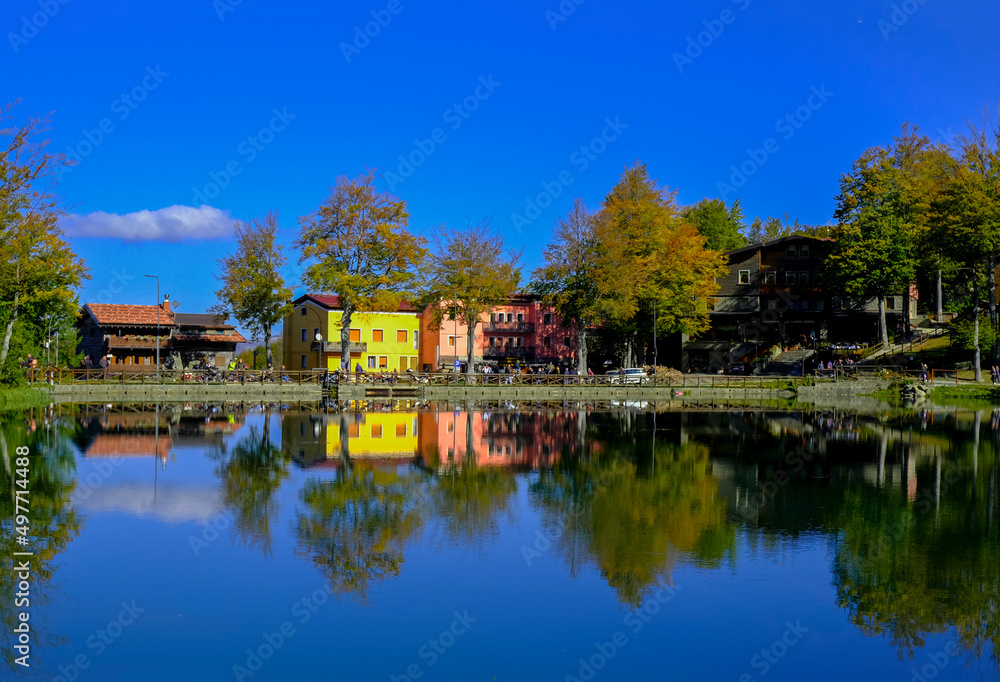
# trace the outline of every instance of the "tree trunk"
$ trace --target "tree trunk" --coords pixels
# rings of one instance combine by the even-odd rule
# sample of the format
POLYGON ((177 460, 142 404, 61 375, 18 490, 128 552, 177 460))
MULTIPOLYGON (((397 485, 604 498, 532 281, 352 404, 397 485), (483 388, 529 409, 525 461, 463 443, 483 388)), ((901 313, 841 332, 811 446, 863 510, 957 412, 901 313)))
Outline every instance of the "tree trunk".
POLYGON ((4 334, 3 342, 0 348, 0 365, 5 361, 9 352, 10 342, 14 324, 17 318, 18 304, 19 295, 15 293, 13 304, 11 311, 11 316, 7 323, 4 334))
POLYGON ((903 297, 902 316, 903 325, 902 330, 903 336, 902 341, 908 341, 911 336, 910 311, 910 286, 908 283, 905 287, 905 292, 903 297))
POLYGON ((886 312, 886 296, 882 296, 878 298, 879 314, 879 327, 880 339, 884 346, 888 348, 889 342, 887 329, 886 312))
MULTIPOLYGON (((265 364, 268 369, 272 368, 273 359, 272 356, 272 351, 270 345, 270 341, 272 330, 272 326, 269 324, 264 324, 263 327, 265 350, 266 362, 265 364)), ((256 351, 254 354, 254 368, 256 371, 256 351)))
POLYGON ((978 287, 974 287, 974 305, 973 309, 974 321, 974 378, 976 382, 982 381, 981 362, 981 352, 979 338, 979 330, 978 287))
MULTIPOLYGON (((987 298, 991 330, 996 331, 997 327, 996 283, 995 276, 995 256, 991 254, 988 260, 988 294, 987 298)), ((997 363, 1000 358, 998 351, 1000 348, 998 341, 994 336, 994 343, 990 351, 991 365, 997 363)))
POLYGON ((578 368, 577 375, 582 376, 587 375, 587 355, 588 351, 587 344, 587 332, 586 321, 577 320, 578 336, 578 343, 577 354, 578 368))
MULTIPOLYGON (((466 374, 474 374, 474 367, 473 363, 474 353, 474 346, 475 330, 478 323, 478 319, 470 321, 472 322, 467 325, 467 365, 466 374)), ((456 340, 456 359, 457 357, 457 338, 456 340)))
POLYGON ((343 311, 341 319, 341 366, 347 368, 347 372, 351 370, 350 363, 350 331, 352 318, 354 310, 353 306, 345 305, 343 311))
POLYGON ((939 267, 936 274, 936 318, 938 323, 942 322, 943 314, 943 299, 942 276, 942 272, 939 267))

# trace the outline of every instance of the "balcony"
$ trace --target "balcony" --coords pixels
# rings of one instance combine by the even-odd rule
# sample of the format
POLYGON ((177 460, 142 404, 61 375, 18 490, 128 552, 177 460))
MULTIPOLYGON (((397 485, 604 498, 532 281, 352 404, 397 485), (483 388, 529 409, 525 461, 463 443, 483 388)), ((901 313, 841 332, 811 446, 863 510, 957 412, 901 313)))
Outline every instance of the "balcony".
MULTIPOLYGON (((324 353, 329 353, 340 354, 342 347, 341 342, 334 342, 325 341, 321 342, 314 342, 310 345, 313 352, 320 351, 324 353)), ((367 352, 367 342, 350 342, 348 348, 350 353, 363 353, 367 352)))
MULTIPOLYGON (((109 349, 113 348, 132 349, 155 349, 157 344, 155 338, 137 337, 109 337, 107 340, 107 345, 109 349)), ((159 345, 162 349, 167 347, 168 341, 166 337, 161 337, 159 341, 159 345)))
POLYGON ((534 323, 526 322, 506 322, 496 321, 485 323, 483 328, 485 332, 523 333, 533 333, 535 327, 534 323))
POLYGON ((483 351, 483 355, 484 359, 502 359, 506 358, 517 359, 533 360, 535 356, 535 347, 531 346, 486 346, 483 351))
POLYGON ((822 287, 815 281, 810 283, 761 283, 759 288, 760 290, 760 295, 776 295, 781 293, 790 294, 822 294, 822 287))

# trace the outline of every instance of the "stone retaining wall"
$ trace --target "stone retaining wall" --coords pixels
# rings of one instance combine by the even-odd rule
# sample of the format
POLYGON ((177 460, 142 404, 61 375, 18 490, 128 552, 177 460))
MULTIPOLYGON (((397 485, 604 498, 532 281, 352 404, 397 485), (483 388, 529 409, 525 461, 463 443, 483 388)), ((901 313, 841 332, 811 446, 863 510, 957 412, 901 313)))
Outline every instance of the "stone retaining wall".
POLYGON ((81 402, 130 402, 245 401, 319 401, 322 397, 322 390, 318 384, 180 384, 109 384, 73 384, 37 387, 48 393, 53 401, 58 403, 81 402))

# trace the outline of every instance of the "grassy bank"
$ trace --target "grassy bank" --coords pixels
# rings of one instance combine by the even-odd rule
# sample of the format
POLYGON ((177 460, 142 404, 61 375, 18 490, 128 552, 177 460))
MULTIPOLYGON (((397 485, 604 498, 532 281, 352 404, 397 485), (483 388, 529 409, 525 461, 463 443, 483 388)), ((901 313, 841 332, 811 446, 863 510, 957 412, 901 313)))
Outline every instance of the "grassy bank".
POLYGON ((986 409, 1000 405, 1000 386, 984 385, 973 385, 971 386, 945 387, 937 387, 932 390, 929 397, 936 404, 944 406, 951 406, 972 409, 986 409))
POLYGON ((26 388, 0 388, 0 412, 5 411, 23 410, 34 407, 39 407, 48 404, 49 398, 47 394, 41 390, 26 388))

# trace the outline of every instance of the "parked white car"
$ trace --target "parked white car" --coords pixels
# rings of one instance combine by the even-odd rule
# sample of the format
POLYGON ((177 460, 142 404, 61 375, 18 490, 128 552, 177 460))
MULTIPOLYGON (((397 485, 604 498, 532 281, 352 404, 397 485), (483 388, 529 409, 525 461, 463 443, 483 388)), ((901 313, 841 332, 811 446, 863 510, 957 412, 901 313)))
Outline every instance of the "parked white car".
POLYGON ((614 370, 608 373, 612 384, 624 383, 625 384, 636 384, 641 385, 647 382, 648 378, 647 372, 642 368, 626 368, 620 371, 614 370))

